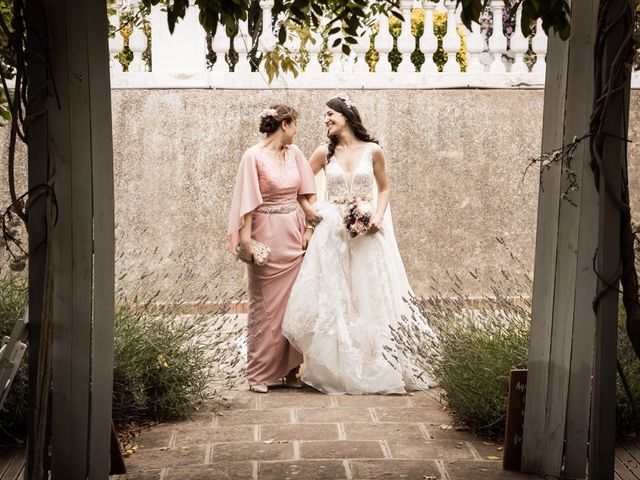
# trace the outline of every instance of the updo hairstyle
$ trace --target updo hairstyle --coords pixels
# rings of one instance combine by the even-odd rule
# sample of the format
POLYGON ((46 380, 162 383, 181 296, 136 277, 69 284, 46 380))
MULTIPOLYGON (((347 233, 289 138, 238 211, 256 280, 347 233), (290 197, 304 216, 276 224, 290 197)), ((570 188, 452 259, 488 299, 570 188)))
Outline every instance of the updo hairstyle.
POLYGON ((278 130, 282 123, 290 123, 298 119, 298 112, 292 107, 282 104, 275 104, 266 109, 261 112, 259 130, 262 133, 270 134, 278 130))

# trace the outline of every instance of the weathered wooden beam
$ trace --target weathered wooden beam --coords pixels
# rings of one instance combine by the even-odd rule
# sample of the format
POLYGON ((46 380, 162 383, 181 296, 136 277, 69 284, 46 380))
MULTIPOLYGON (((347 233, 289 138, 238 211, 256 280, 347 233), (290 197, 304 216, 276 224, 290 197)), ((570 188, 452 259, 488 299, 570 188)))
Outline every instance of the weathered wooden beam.
MULTIPOLYGON (((47 423, 49 403, 49 389, 50 371, 42 369, 48 365, 50 356, 50 339, 46 330, 42 336, 42 321, 45 315, 50 315, 50 305, 45 305, 45 274, 49 245, 47 235, 47 219, 46 196, 41 196, 33 201, 28 213, 28 244, 29 260, 28 264, 29 304, 29 338, 28 427, 27 457, 25 478, 29 480, 42 478, 48 454, 48 430, 47 423)), ((27 115, 32 118, 26 130, 28 143, 28 188, 33 189, 48 182, 50 165, 48 147, 48 116, 41 111, 48 103, 48 88, 47 43, 42 40, 47 38, 47 26, 44 1, 32 0, 25 3, 26 46, 28 96, 27 115)))
MULTIPOLYGON (((612 195, 622 199, 622 175, 626 173, 626 141, 628 129, 630 87, 630 72, 627 72, 626 81, 611 85, 615 90, 611 95, 603 115, 602 137, 603 142, 602 159, 599 174, 599 229, 596 268, 598 272, 597 292, 606 291, 597 306, 595 345, 595 361, 593 373, 593 395, 589 441, 589 479, 612 478, 615 464, 615 430, 617 342, 618 292, 620 269, 620 225, 621 213, 612 195)), ((602 18, 607 34, 603 39, 603 47, 597 58, 602 67, 596 80, 603 86, 612 81, 609 76, 615 61, 627 63, 629 59, 617 58, 624 39, 634 31, 635 5, 632 0, 609 0, 602 18)))
POLYGON ((51 467, 53 478, 67 479, 108 478, 111 409, 113 326, 113 190, 110 100, 106 9, 104 3, 79 0, 47 2, 49 26, 49 57, 59 105, 52 100, 49 109, 49 151, 55 166, 55 190, 60 212, 58 224, 53 232, 54 274, 55 290, 53 320, 52 399, 51 424, 51 467))
MULTIPOLYGON (((538 204, 536 250, 535 255, 531 331, 531 337, 528 358, 528 372, 522 458, 522 470, 528 472, 537 472, 541 470, 543 454, 546 439, 544 427, 547 410, 547 399, 554 305, 555 280, 560 206, 561 167, 555 164, 542 173, 538 204)), ((542 152, 548 152, 562 145, 564 138, 564 112, 566 107, 569 42, 563 42, 556 34, 550 34, 546 72, 542 141, 542 152)))
MULTIPOLYGON (((590 166, 591 157, 587 140, 578 144, 570 164, 555 166, 543 175, 539 203, 531 340, 523 449, 523 470, 559 478, 586 478, 588 461, 598 463, 597 469, 591 468, 590 478, 611 478, 613 474, 613 434, 615 398, 615 346, 617 294, 603 308, 604 322, 593 313, 592 302, 598 291, 598 277, 593 268, 593 259, 598 251, 599 268, 613 278, 618 272, 619 221, 611 205, 606 205, 595 187, 590 166), (568 189, 572 184, 577 185, 578 190, 568 189)), ((589 132, 596 85, 594 79, 594 48, 597 35, 597 16, 600 0, 573 2, 571 20, 572 35, 565 44, 551 35, 548 60, 543 135, 543 151, 551 151, 589 132)), ((623 114, 628 111, 628 84, 626 97, 610 108, 612 123, 604 130, 614 132, 620 137, 626 137, 626 126, 622 125, 623 114)), ((618 141, 616 147, 611 147, 610 154, 620 159, 623 142, 618 141)), ((610 62, 621 38, 613 39, 606 63, 610 62)), ((620 6, 630 0, 615 0, 620 6)), ((618 8, 610 15, 619 15, 618 8)))
POLYGON ((108 21, 103 2, 94 2, 87 10, 85 21, 88 26, 86 41, 89 47, 88 70, 91 81, 90 98, 91 152, 92 166, 91 179, 93 187, 93 255, 94 277, 92 352, 91 362, 92 380, 89 449, 89 478, 102 478, 109 472, 111 427, 113 368, 115 247, 114 218, 114 188, 112 130, 108 36, 108 21))

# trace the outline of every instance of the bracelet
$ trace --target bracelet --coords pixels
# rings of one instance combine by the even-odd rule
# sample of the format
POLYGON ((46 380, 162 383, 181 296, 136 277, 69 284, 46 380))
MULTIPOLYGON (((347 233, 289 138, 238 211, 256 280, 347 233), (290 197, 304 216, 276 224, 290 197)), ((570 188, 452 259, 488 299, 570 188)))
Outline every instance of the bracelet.
POLYGON ((312 225, 308 225, 307 224, 306 229, 315 230, 315 227, 312 225))

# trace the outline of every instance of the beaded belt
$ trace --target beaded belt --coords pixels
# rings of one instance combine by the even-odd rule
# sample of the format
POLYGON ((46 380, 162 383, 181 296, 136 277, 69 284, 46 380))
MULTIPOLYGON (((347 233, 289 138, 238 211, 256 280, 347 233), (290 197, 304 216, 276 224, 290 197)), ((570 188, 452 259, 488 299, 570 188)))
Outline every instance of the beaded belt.
POLYGON ((255 209, 256 212, 266 214, 287 214, 296 211, 298 204, 294 203, 293 204, 275 205, 261 205, 255 209))

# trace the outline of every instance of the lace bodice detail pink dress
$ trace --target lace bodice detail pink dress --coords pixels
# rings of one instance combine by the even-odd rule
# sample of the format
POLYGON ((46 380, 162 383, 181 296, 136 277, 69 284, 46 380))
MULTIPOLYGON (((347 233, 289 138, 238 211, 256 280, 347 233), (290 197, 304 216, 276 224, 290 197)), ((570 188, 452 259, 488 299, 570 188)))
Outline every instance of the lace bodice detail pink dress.
POLYGON ((243 156, 238 171, 229 222, 228 237, 228 247, 233 253, 238 242, 240 230, 244 223, 243 216, 252 211, 252 238, 268 246, 271 250, 271 256, 265 266, 247 265, 249 302, 248 321, 248 379, 250 386, 271 381, 283 376, 302 363, 302 355, 292 347, 281 331, 282 320, 293 284, 297 275, 303 258, 302 239, 304 224, 297 207, 297 195, 315 194, 315 185, 312 171, 299 148, 294 145, 286 146, 284 166, 278 166, 270 155, 256 146, 247 150, 243 156))

